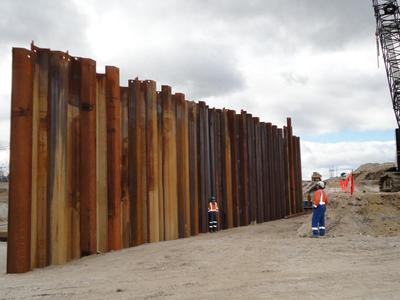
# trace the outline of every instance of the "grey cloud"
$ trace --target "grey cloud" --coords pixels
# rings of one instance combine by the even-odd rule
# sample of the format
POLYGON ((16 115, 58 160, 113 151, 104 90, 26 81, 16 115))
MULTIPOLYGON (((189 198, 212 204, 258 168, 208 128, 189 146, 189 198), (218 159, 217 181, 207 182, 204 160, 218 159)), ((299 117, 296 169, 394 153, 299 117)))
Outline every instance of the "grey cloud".
POLYGON ((262 0, 242 1, 238 0, 200 1, 191 0, 184 3, 185 12, 194 13, 201 10, 212 19, 244 34, 244 39, 248 36, 258 37, 261 44, 271 39, 280 43, 281 50, 294 51, 306 43, 317 50, 328 50, 337 49, 351 43, 358 43, 373 36, 375 24, 372 6, 370 1, 358 0, 313 1, 309 0, 272 0, 266 1, 262 0))
POLYGON ((1 0, 0 5, 1 16, 0 25, 0 45, 3 50, 12 46, 29 47, 29 43, 33 40, 40 46, 53 48, 59 50, 66 50, 73 45, 75 51, 83 51, 88 45, 84 35, 84 31, 86 24, 85 20, 73 4, 69 1, 38 0, 34 1, 10 0, 1 0))
POLYGON ((121 81, 123 85, 130 78, 138 76, 144 79, 154 79, 160 84, 164 84, 171 85, 174 91, 186 93, 187 97, 196 100, 211 96, 217 96, 229 94, 244 88, 245 84, 243 76, 237 68, 237 63, 233 53, 229 51, 224 45, 218 45, 207 43, 201 43, 190 41, 186 41, 178 44, 171 48, 159 52, 158 48, 154 50, 151 49, 143 55, 137 55, 119 62, 121 65, 121 81))
POLYGON ((306 85, 308 82, 309 78, 306 76, 298 74, 291 72, 283 72, 279 75, 285 80, 285 82, 289 84, 289 85, 296 84, 306 85))
POLYGON ((0 96, 1 109, 0 110, 0 122, 2 121, 6 121, 10 119, 10 107, 11 101, 10 97, 6 95, 1 95, 3 96, 0 96))

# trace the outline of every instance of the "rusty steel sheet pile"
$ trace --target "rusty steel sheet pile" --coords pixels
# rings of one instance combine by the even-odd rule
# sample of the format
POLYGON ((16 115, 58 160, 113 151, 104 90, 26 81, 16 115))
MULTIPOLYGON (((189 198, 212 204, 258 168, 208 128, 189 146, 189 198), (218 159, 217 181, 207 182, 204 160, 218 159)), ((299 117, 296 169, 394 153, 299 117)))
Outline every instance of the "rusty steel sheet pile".
POLYGON ((68 52, 53 51, 32 45, 31 49, 13 48, 11 112, 9 214, 7 260, 7 273, 20 273, 54 264, 59 264, 88 255, 140 245, 146 243, 183 238, 208 232, 208 203, 211 196, 215 196, 219 205, 219 229, 226 229, 279 219, 302 212, 302 197, 300 139, 294 135, 290 117, 283 129, 265 122, 245 111, 211 108, 204 102, 188 101, 183 93, 173 93, 170 86, 164 85, 157 92, 155 80, 128 80, 127 86, 120 86, 120 75, 118 67, 106 66, 104 74, 97 74, 95 60, 71 56, 68 52))

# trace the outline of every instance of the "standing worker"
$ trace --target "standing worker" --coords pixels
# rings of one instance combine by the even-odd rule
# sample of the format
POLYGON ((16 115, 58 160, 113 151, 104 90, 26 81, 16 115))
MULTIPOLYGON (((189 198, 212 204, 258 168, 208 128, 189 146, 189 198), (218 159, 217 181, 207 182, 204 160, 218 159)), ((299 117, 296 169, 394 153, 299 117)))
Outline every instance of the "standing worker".
POLYGON ((211 196, 209 203, 208 209, 209 223, 209 232, 216 232, 217 230, 218 225, 217 221, 219 209, 218 210, 218 205, 216 201, 215 196, 211 196))
POLYGON ((326 206, 328 203, 328 198, 324 190, 325 186, 325 184, 322 180, 317 183, 317 191, 315 191, 314 196, 313 206, 312 225, 312 231, 313 237, 324 236, 325 234, 325 218, 326 206))

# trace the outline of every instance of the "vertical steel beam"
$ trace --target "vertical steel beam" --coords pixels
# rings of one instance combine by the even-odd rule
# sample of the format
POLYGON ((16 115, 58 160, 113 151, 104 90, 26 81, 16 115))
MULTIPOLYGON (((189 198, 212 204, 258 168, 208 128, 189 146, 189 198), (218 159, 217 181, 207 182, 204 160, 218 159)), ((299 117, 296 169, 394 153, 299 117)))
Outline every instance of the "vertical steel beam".
POLYGON ((155 242, 159 241, 159 214, 158 167, 158 140, 157 117, 157 106, 156 85, 156 81, 146 80, 143 84, 145 92, 146 114, 146 140, 147 162, 146 160, 147 168, 147 184, 148 216, 148 238, 149 242, 155 242))
POLYGON ((108 251, 108 178, 107 155, 108 151, 107 142, 107 113, 106 90, 106 79, 105 74, 97 74, 96 78, 97 82, 96 89, 96 162, 96 174, 97 186, 96 190, 97 214, 96 221, 97 219, 97 251, 103 253, 108 251))
POLYGON ((284 161, 284 157, 283 136, 283 129, 279 128, 278 129, 278 142, 279 160, 278 158, 279 166, 279 178, 280 182, 279 187, 279 218, 283 218, 285 215, 285 192, 284 161))
POLYGON ((48 211, 47 207, 48 173, 48 159, 49 155, 48 146, 48 113, 48 89, 49 49, 41 49, 32 45, 34 65, 33 98, 33 117, 32 140, 33 144, 32 161, 32 187, 31 240, 31 268, 42 267, 49 265, 48 254, 48 211))
POLYGON ((296 209, 295 208, 295 175, 294 164, 293 143, 293 132, 292 130, 291 119, 287 117, 288 142, 289 142, 288 146, 289 164, 289 172, 290 184, 289 188, 290 198, 290 214, 291 214, 295 213, 296 209))
POLYGON ((212 108, 214 109, 209 109, 210 129, 210 156, 212 175, 212 195, 215 196, 219 204, 218 227, 226 229, 227 227, 226 223, 227 211, 227 202, 226 193, 224 192, 226 183, 225 181, 224 158, 222 151, 223 151, 222 146, 223 148, 222 142, 224 138, 224 132, 221 131, 221 115, 222 111, 219 109, 212 108))
POLYGON ((275 220, 278 218, 277 214, 278 206, 277 208, 279 194, 278 196, 278 185, 280 184, 279 179, 277 176, 277 168, 278 170, 277 163, 277 158, 278 160, 277 153, 277 126, 273 125, 272 128, 272 170, 273 182, 272 187, 273 185, 272 204, 271 210, 272 214, 272 219, 275 220))
POLYGON ((256 167, 257 189, 257 223, 261 223, 264 222, 264 213, 263 192, 263 171, 262 164, 263 166, 261 143, 262 143, 261 138, 261 125, 259 121, 259 118, 255 118, 255 148, 256 164, 255 169, 256 167))
POLYGON ((31 267, 31 220, 32 154, 32 110, 33 66, 32 53, 25 49, 13 48, 12 79, 11 112, 10 165, 9 202, 8 225, 7 268, 7 273, 20 273, 29 271, 31 267))
POLYGON ((290 183, 289 176, 289 160, 288 147, 289 143, 288 138, 288 131, 286 126, 284 126, 283 129, 284 140, 283 144, 284 158, 284 170, 285 190, 285 216, 291 215, 290 214, 290 191, 289 187, 290 183))
POLYGON ((198 171, 198 158, 197 123, 197 119, 198 115, 197 111, 197 105, 193 102, 188 102, 188 115, 189 137, 189 180, 190 200, 191 216, 190 214, 191 226, 191 235, 197 235, 199 232, 199 194, 198 171))
POLYGON ((67 122, 67 141, 66 145, 67 167, 66 171, 67 189, 68 214, 67 218, 71 220, 68 230, 68 260, 80 258, 81 254, 80 217, 81 215, 80 206, 80 155, 81 149, 80 145, 81 141, 80 122, 81 84, 82 80, 81 71, 81 60, 68 57, 70 61, 69 84, 68 109, 67 122))
MULTIPOLYGON (((209 134, 208 138, 209 144, 209 158, 210 164, 209 162, 210 170, 209 172, 210 176, 210 183, 211 181, 210 189, 210 193, 212 196, 216 196, 216 192, 215 171, 215 141, 216 113, 215 109, 210 109, 208 110, 209 120, 209 134)), ((221 205, 222 203, 222 199, 218 199, 221 205)))
POLYGON ((266 217, 267 221, 273 220, 272 219, 272 202, 273 198, 274 186, 272 170, 272 124, 267 122, 266 127, 266 151, 267 165, 266 163, 268 178, 268 187, 269 187, 267 196, 266 205, 266 217))
POLYGON ((210 188, 211 184, 210 179, 210 167, 209 144, 209 121, 208 108, 204 102, 199 102, 199 121, 198 119, 199 127, 199 160, 199 173, 200 181, 199 179, 200 189, 199 207, 200 213, 200 228, 202 233, 208 232, 208 215, 207 210, 208 200, 210 196, 210 188))
POLYGON ((225 228, 233 228, 233 210, 232 187, 232 170, 231 147, 231 141, 229 133, 228 121, 228 117, 227 110, 223 110, 221 115, 222 151, 222 162, 223 186, 223 191, 225 202, 225 228))
MULTIPOLYGON (((95 254, 97 250, 97 239, 96 235, 97 231, 96 224, 97 226, 96 216, 97 212, 96 203, 96 194, 97 190, 96 185, 96 82, 96 62, 89 59, 81 59, 81 78, 80 101, 81 109, 80 116, 81 120, 80 137, 81 137, 80 144, 81 149, 80 158, 80 183, 81 229, 80 237, 81 243, 81 251, 82 255, 95 254)), ((120 185, 120 180, 111 183, 120 185)), ((115 82, 119 84, 118 73, 115 82)), ((116 96, 119 96, 119 85, 118 87, 116 96)), ((120 163, 120 159, 114 163, 120 163)), ((117 139, 116 143, 120 141, 117 139)), ((108 80, 112 80, 110 77, 108 80)))
POLYGON ((162 100, 162 96, 161 92, 157 92, 157 115, 158 137, 158 182, 159 188, 158 186, 159 204, 159 237, 160 241, 165 241, 165 228, 164 209, 165 211, 164 204, 164 194, 163 171, 163 121, 162 100))
POLYGON ((129 161, 129 174, 131 202, 132 236, 133 240, 131 245, 139 245, 147 242, 147 176, 146 161, 147 157, 146 144, 146 111, 144 94, 141 81, 137 80, 129 80, 129 104, 130 132, 129 161))
POLYGON ((234 110, 228 110, 227 114, 228 130, 230 142, 231 160, 232 187, 232 210, 233 226, 236 227, 240 225, 240 195, 239 170, 239 153, 238 148, 239 144, 238 123, 238 118, 234 110))
POLYGON ((266 123, 261 123, 260 126, 261 147, 262 161, 262 171, 263 177, 262 175, 263 195, 263 222, 269 221, 268 220, 268 203, 270 191, 269 180, 268 160, 267 139, 267 127, 266 123))
POLYGON ((177 161, 177 178, 179 178, 177 186, 178 188, 178 214, 179 218, 178 222, 179 226, 179 237, 181 238, 190 236, 190 203, 189 180, 189 160, 188 127, 188 122, 187 103, 184 94, 178 93, 173 96, 176 103, 176 138, 177 146, 176 144, 177 153, 179 153, 179 158, 177 161))
POLYGON ((240 117, 240 125, 239 129, 240 135, 240 156, 241 182, 242 192, 241 196, 242 200, 241 203, 242 205, 241 210, 242 214, 241 219, 241 226, 246 226, 250 223, 249 212, 249 171, 248 148, 248 129, 246 113, 245 111, 242 111, 240 117))
POLYGON ((199 102, 198 107, 198 121, 197 125, 198 143, 198 154, 199 162, 198 166, 199 188, 199 226, 200 232, 205 233, 208 229, 207 219, 206 192, 205 171, 206 167, 205 152, 205 139, 204 135, 205 121, 205 106, 204 102, 199 102))
POLYGON ((68 99, 69 91, 69 64, 66 53, 53 51, 50 56, 50 81, 49 85, 50 93, 49 97, 50 113, 50 134, 49 139, 50 143, 49 186, 50 227, 50 234, 51 264, 62 264, 66 262, 68 258, 68 247, 69 211, 67 197, 67 179, 65 175, 67 164, 66 154, 67 132, 68 99))
POLYGON ((106 87, 107 109, 107 125, 108 165, 108 212, 108 234, 109 250, 116 250, 121 249, 122 245, 121 222, 121 139, 121 123, 120 119, 121 115, 121 106, 119 80, 119 69, 111 66, 106 66, 106 87))
POLYGON ((125 248, 129 247, 130 243, 131 235, 130 208, 129 181, 128 179, 129 175, 129 151, 128 114, 128 108, 129 88, 125 87, 120 87, 121 103, 121 149, 122 153, 121 158, 121 194, 122 236, 122 247, 125 248))
POLYGON ((255 145, 255 132, 254 119, 251 114, 247 114, 248 134, 248 140, 249 174, 249 188, 250 202, 249 200, 250 208, 250 222, 255 224, 257 217, 257 194, 256 163, 256 159, 255 154, 256 156, 255 145))
POLYGON ((176 139, 176 128, 175 101, 172 100, 171 89, 169 86, 162 86, 161 96, 162 100, 163 120, 163 166, 164 206, 165 234, 165 240, 177 239, 179 237, 178 222, 178 205, 177 182, 177 162, 176 139))

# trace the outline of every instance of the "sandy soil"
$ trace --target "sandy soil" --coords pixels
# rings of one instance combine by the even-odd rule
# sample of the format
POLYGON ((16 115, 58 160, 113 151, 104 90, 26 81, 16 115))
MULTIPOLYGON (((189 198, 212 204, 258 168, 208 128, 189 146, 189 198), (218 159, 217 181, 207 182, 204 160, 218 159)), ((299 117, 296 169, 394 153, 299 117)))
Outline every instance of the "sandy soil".
POLYGON ((53 266, 23 274, 5 274, 5 243, 0 243, 0 299, 201 299, 358 299, 400 299, 400 193, 378 193, 374 186, 365 187, 360 182, 353 197, 339 191, 333 183, 327 190, 331 199, 331 205, 328 209, 327 228, 328 234, 325 238, 309 239, 311 214, 294 218, 223 231, 213 234, 202 234, 198 236, 180 240, 156 243, 84 258, 61 266, 53 266))
MULTIPOLYGON (((3 269, 0 278, 0 299, 16 299, 33 298, 56 299, 207 299, 213 298, 228 299, 299 299, 359 299, 400 299, 400 237, 375 237, 367 235, 351 234, 341 237, 330 237, 315 239, 299 237, 296 232, 304 222, 309 222, 310 216, 306 216, 224 231, 216 234, 206 234, 186 239, 150 244, 111 253, 88 257, 60 266, 53 266, 23 274, 4 274, 4 263, 0 264, 3 269)), ((1 243, 0 251, 4 261, 5 244, 1 243)))

